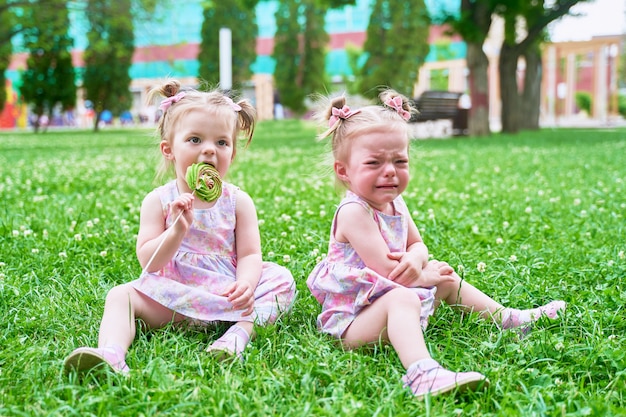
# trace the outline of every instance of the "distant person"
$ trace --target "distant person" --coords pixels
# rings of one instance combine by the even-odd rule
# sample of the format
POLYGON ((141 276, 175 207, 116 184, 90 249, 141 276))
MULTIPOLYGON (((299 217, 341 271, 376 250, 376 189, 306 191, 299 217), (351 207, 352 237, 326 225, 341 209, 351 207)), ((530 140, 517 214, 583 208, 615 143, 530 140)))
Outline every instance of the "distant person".
POLYGON ((160 140, 160 151, 163 157, 161 173, 173 172, 176 178, 149 193, 142 203, 137 241, 137 257, 144 270, 138 280, 113 287, 107 294, 97 348, 81 347, 72 352, 65 360, 66 369, 85 370, 103 363, 122 373, 129 372, 124 356, 136 335, 136 319, 141 319, 148 328, 159 328, 171 323, 181 323, 207 325, 218 321, 232 324, 227 331, 206 349, 217 357, 234 357, 243 360, 243 352, 253 335, 253 327, 273 322, 290 308, 295 295, 295 284, 291 273, 285 267, 263 261, 255 206, 249 195, 234 185, 224 182, 221 195, 216 201, 208 202, 196 198, 186 179, 187 168, 196 163, 210 163, 219 173, 220 178, 225 177, 235 156, 237 139, 243 133, 247 143, 251 141, 255 125, 255 110, 245 99, 238 102, 219 92, 180 91, 180 83, 172 80, 150 92, 150 99, 158 94, 166 97, 161 103, 162 116, 157 129, 160 140))
POLYGON ((280 120, 284 119, 284 108, 280 100, 280 96, 278 92, 279 91, 275 91, 273 101, 274 99, 274 119, 276 120, 280 120))
POLYGON ((336 210, 331 228, 328 254, 309 275, 307 285, 322 307, 317 322, 321 330, 339 339, 344 347, 350 349, 383 341, 393 346, 406 370, 402 380, 415 396, 420 397, 448 392, 454 389, 477 389, 488 385, 488 378, 477 372, 453 372, 444 368, 432 358, 425 343, 423 331, 437 306, 443 301, 449 305, 467 312, 477 312, 485 319, 495 321, 502 329, 525 328, 543 316, 554 318, 565 309, 564 301, 555 301, 538 308, 523 310, 506 308, 459 277, 447 263, 429 259, 429 253, 402 197, 409 182, 409 143, 407 123, 413 110, 406 98, 391 90, 381 92, 382 105, 370 105, 354 111, 348 107, 343 97, 334 99, 320 117, 329 127, 320 138, 330 137, 336 180, 346 188, 346 194, 336 210))

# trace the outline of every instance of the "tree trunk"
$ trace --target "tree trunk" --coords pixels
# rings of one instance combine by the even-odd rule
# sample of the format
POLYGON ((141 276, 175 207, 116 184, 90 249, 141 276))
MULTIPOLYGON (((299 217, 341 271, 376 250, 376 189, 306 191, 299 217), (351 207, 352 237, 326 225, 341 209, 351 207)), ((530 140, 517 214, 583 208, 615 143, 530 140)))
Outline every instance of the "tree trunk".
POLYGON ((482 48, 482 43, 467 42, 467 63, 469 71, 469 86, 471 101, 471 107, 469 111, 468 127, 470 136, 486 136, 490 135, 489 114, 489 107, 488 70, 489 62, 487 57, 482 48))
POLYGON ((507 133, 517 133, 519 130, 519 122, 522 110, 520 95, 518 90, 517 75, 517 67, 519 55, 515 48, 510 46, 503 42, 499 59, 500 91, 502 107, 501 114, 502 132, 507 133))
POLYGON ((526 62, 526 66, 524 82, 524 87, 522 97, 522 114, 525 116, 520 119, 519 129, 532 130, 539 130, 540 107, 541 101, 540 95, 541 93, 542 67, 541 52, 537 45, 528 49, 523 55, 526 62))

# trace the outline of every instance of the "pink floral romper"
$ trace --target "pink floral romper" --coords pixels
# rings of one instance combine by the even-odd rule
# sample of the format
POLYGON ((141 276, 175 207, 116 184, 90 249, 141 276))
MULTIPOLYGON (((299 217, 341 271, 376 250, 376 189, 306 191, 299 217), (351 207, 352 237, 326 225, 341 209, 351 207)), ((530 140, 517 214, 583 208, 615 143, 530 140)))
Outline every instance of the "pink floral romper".
MULTIPOLYGON (((169 263, 161 270, 155 273, 145 273, 131 284, 138 290, 164 306, 195 321, 205 322, 220 321, 252 321, 260 325, 275 321, 279 314, 289 310, 295 296, 295 285, 291 272, 285 268, 270 262, 263 262, 262 275, 255 291, 254 314, 242 317, 242 310, 233 310, 231 304, 222 294, 229 284, 235 282, 237 259, 235 249, 235 231, 236 223, 235 210, 237 187, 231 184, 223 183, 223 191, 221 196, 213 207, 206 209, 195 209, 193 222, 178 251, 169 263)), ((175 180, 156 189, 161 200, 164 216, 168 215, 170 203, 179 195, 175 180)), ((174 219, 167 217, 166 223, 169 228, 174 219)))
MULTIPOLYGON (((322 312, 318 315, 317 324, 322 331, 339 339, 362 309, 373 303, 375 300, 391 290, 401 286, 365 266, 363 262, 350 244, 336 241, 334 236, 336 228, 337 214, 344 205, 357 203, 362 206, 371 214, 391 252, 405 252, 408 233, 408 209, 401 196, 397 197, 393 202, 396 215, 386 215, 374 209, 354 193, 347 191, 346 195, 338 207, 332 225, 328 254, 313 270, 307 280, 307 284, 313 295, 322 306, 322 312)), ((424 329, 427 325, 429 316, 433 314, 436 288, 419 288, 410 288, 416 292, 422 302, 421 315, 421 324, 424 329)))

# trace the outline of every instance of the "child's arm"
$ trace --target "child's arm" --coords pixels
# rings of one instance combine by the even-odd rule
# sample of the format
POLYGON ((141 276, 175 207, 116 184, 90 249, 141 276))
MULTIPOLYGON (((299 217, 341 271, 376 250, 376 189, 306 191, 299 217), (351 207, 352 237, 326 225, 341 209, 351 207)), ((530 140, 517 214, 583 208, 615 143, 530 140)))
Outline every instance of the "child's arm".
POLYGON ((337 241, 346 243, 350 243, 366 266, 386 278, 399 264, 398 260, 391 259, 387 256, 390 252, 388 247, 382 236, 378 227, 365 208, 358 204, 353 203, 343 205, 339 210, 336 219, 334 234, 337 241))
POLYGON ((418 229, 412 218, 409 217, 409 221, 407 244, 407 251, 391 253, 387 256, 391 259, 397 260, 399 263, 389 275, 389 279, 407 287, 422 286, 427 287, 437 285, 444 281, 452 280, 451 269, 446 263, 435 261, 428 262, 429 255, 428 250, 422 239, 418 229))
POLYGON ((161 202, 157 193, 153 191, 146 196, 142 204, 140 215, 140 226, 137 239, 136 252, 140 264, 144 269, 165 235, 165 241, 152 261, 147 272, 156 272, 165 266, 172 258, 178 249, 184 236, 193 220, 193 196, 188 193, 182 194, 170 204, 170 217, 175 218, 183 211, 182 215, 171 231, 166 234, 165 221, 162 210, 161 202))
POLYGON ((247 193, 240 190, 237 192, 236 211, 236 226, 235 233, 237 264, 236 271, 236 282, 229 286, 223 295, 228 297, 235 310, 244 310, 244 316, 253 313, 254 301, 254 293, 261 276, 262 262, 260 236, 256 211, 253 201, 247 193))

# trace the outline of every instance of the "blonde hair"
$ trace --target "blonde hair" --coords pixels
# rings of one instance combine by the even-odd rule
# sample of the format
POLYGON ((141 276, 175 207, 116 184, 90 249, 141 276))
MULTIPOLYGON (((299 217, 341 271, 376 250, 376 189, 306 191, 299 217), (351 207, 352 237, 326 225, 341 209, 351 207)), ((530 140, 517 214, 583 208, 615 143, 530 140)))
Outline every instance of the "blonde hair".
MULTIPOLYGON (((403 129, 408 137, 407 116, 418 112, 406 97, 391 89, 385 89, 379 95, 380 104, 366 106, 356 109, 350 109, 346 104, 346 97, 342 95, 331 100, 325 109, 317 113, 317 119, 328 128, 318 136, 318 140, 323 140, 330 137, 330 145, 333 160, 345 161, 349 158, 351 144, 363 133, 377 128, 390 129, 403 129), (401 108, 394 108, 390 103, 395 99, 401 102, 401 108)), ((346 187, 343 182, 336 178, 336 184, 346 187)))
MULTIPOLYGON (((246 148, 251 142, 256 122, 256 111, 249 101, 244 99, 235 102, 226 94, 216 89, 204 92, 193 89, 187 89, 181 90, 181 85, 177 80, 169 79, 160 86, 152 88, 148 94, 148 101, 152 102, 156 97, 164 97, 162 114, 159 120, 156 133, 160 141, 165 141, 172 145, 176 128, 179 122, 192 110, 199 108, 210 108, 223 118, 231 117, 233 121, 233 129, 232 138, 234 146, 233 158, 236 150, 237 138, 242 135, 246 140, 246 148)), ((173 167, 173 161, 162 157, 156 178, 163 178, 171 172, 173 167)))

